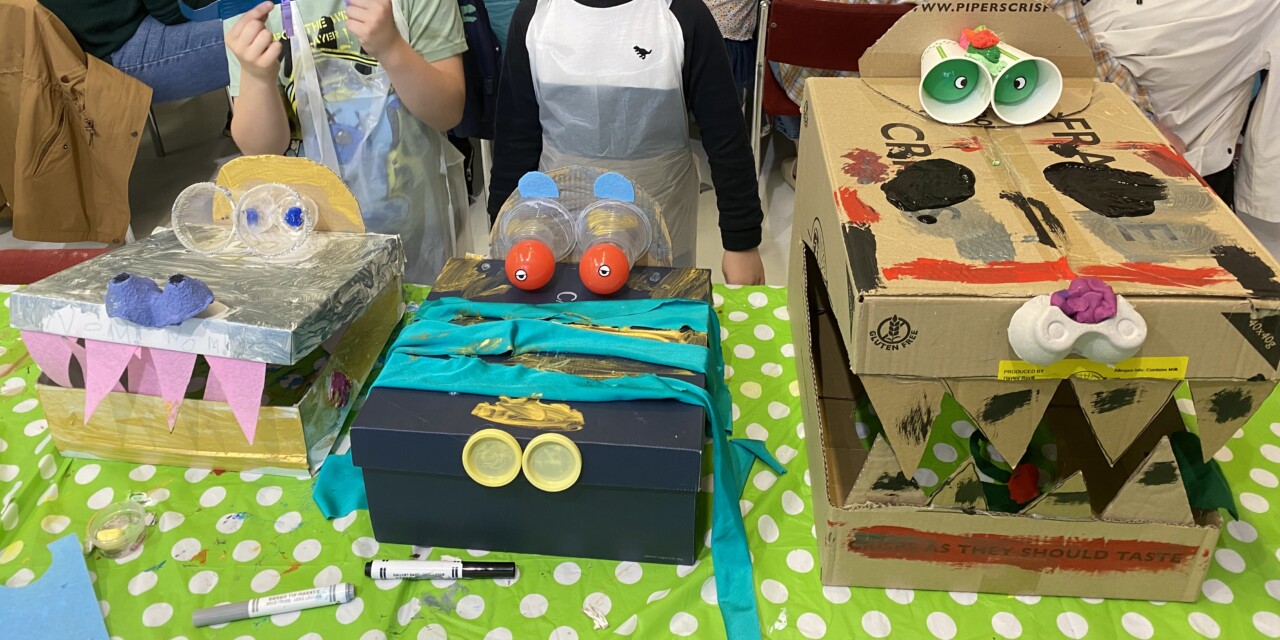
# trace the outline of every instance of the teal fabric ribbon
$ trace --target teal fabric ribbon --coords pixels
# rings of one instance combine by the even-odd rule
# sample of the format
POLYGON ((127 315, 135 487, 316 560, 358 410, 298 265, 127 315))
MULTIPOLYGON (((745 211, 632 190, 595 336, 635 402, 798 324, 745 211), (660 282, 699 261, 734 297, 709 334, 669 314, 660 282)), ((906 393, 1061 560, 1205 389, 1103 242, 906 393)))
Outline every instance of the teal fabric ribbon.
POLYGON ((386 366, 373 387, 381 387, 519 397, 538 396, 550 400, 599 402, 666 399, 702 406, 708 418, 713 444, 714 483, 711 546, 719 604, 728 638, 747 640, 761 639, 751 563, 738 500, 754 459, 761 458, 779 473, 786 472, 759 442, 728 438, 732 430, 730 394, 724 382, 719 322, 709 303, 687 300, 637 300, 526 305, 446 298, 422 304, 412 324, 406 327, 391 347, 386 366), (568 374, 488 362, 472 356, 526 353, 568 353, 623 358, 702 373, 710 390, 682 380, 649 374, 597 380, 568 374), (686 328, 706 333, 710 346, 660 342, 626 335, 586 331, 564 323, 671 330, 686 328), (495 321, 464 325, 450 323, 460 317, 488 318, 495 321))
POLYGON ((313 499, 326 519, 342 517, 356 510, 368 510, 368 504, 361 470, 354 466, 350 452, 340 455, 332 454, 327 456, 313 486, 313 499))

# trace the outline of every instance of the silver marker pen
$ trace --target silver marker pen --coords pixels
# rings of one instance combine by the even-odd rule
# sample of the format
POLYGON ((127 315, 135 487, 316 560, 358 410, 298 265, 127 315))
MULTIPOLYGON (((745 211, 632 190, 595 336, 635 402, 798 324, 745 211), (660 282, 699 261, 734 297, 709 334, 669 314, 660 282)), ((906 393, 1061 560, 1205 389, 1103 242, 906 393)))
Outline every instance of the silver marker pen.
POLYGON ((192 621, 195 628, 220 624, 252 618, 292 612, 312 608, 350 602, 355 596, 355 587, 347 582, 330 586, 295 592, 273 595, 252 600, 221 605, 193 612, 192 621))
POLYGON ((375 560, 365 564, 365 575, 376 580, 391 580, 400 579, 417 580, 495 578, 514 578, 516 574, 516 564, 509 562, 465 562, 458 560, 435 561, 421 560, 375 560))

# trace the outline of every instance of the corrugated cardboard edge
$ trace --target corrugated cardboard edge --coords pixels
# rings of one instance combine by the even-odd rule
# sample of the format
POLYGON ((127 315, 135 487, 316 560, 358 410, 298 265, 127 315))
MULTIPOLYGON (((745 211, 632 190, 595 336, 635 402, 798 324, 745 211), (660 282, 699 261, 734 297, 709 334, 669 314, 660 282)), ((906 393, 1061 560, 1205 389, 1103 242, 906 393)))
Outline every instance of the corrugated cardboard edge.
POLYGON ((965 509, 986 510, 987 505, 983 488, 972 459, 964 463, 938 490, 933 496, 929 506, 965 509))
POLYGON ((899 464, 907 477, 914 476, 927 445, 932 424, 941 411, 942 400, 946 393, 946 385, 939 379, 907 378, 884 376, 860 376, 862 383, 879 418, 899 464))
POLYGON ((915 481, 905 475, 888 443, 884 437, 876 439, 857 479, 845 502, 848 505, 859 505, 867 503, 902 505, 924 505, 928 503, 928 498, 915 481))
POLYGON ((1177 380, 1162 380, 1136 379, 1123 381, 1107 380, 1091 380, 1076 377, 1071 379, 1081 409, 1084 413, 1109 463, 1114 464, 1125 452, 1167 404, 1175 388, 1181 383, 1177 380))
POLYGON ((1196 422, 1205 463, 1227 443, 1229 439, 1251 419, 1256 411, 1269 397, 1277 385, 1277 381, 1205 380, 1188 380, 1194 406, 1196 422))
POLYGON ((1155 522, 1189 526, 1195 523, 1176 459, 1169 439, 1164 437, 1102 513, 1101 518, 1105 520, 1135 522, 1155 522))
POLYGON ((919 102, 920 56, 927 46, 938 39, 958 39, 962 29, 986 25, 1003 40, 1033 55, 1048 59, 1057 65, 1063 76, 1062 96, 1051 115, 1058 118, 1087 108, 1092 99, 1095 64, 1090 50, 1071 25, 1052 11, 1035 11, 1041 3, 1024 3, 1030 10, 985 11, 981 12, 951 11, 944 2, 941 6, 919 7, 905 15, 874 45, 864 53, 859 62, 860 76, 877 92, 919 115, 926 115, 919 102))
POLYGON ((1061 519, 1095 520, 1082 471, 1076 471, 1025 508, 1021 513, 1028 516, 1061 519))
POLYGON ((1016 462, 1021 459, 1059 384, 1060 380, 1038 380, 1015 382, 981 379, 946 379, 946 384, 952 395, 1005 460, 1016 462))

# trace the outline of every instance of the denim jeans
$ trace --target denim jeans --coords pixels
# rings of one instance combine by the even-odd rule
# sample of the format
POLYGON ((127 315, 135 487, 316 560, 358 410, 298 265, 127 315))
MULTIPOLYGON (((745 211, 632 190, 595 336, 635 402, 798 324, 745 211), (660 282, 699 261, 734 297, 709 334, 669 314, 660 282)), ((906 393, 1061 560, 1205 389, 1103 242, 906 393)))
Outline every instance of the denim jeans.
POLYGON ((190 22, 168 26, 149 16, 139 26, 134 35, 118 50, 111 55, 111 62, 116 68, 141 81, 153 89, 152 103, 159 103, 191 97, 227 86, 229 82, 226 53, 221 21, 190 22))
MULTIPOLYGON (((773 121, 773 125, 776 130, 793 142, 798 141, 800 134, 800 118, 793 116, 774 116, 773 121)), ((778 62, 768 61, 775 78, 780 77, 780 72, 778 62)))

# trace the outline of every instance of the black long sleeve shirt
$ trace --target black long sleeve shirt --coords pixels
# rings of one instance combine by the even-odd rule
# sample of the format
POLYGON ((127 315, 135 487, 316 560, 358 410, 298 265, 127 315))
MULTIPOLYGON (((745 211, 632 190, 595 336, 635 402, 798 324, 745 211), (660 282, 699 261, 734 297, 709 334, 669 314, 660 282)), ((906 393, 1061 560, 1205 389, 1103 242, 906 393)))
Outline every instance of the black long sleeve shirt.
MULTIPOLYGON (((670 0, 670 9, 682 29, 684 40, 683 91, 687 107, 699 127, 711 169, 720 214, 719 223, 724 249, 734 251, 752 249, 760 244, 763 215, 759 199, 755 165, 723 39, 714 18, 702 0, 670 0)), ((488 209, 492 221, 525 172, 537 170, 542 150, 542 130, 527 46, 528 28, 537 6, 537 0, 522 0, 513 14, 498 93, 493 164, 488 209)), ((604 9, 619 6, 631 0, 574 0, 586 6, 604 9)))

